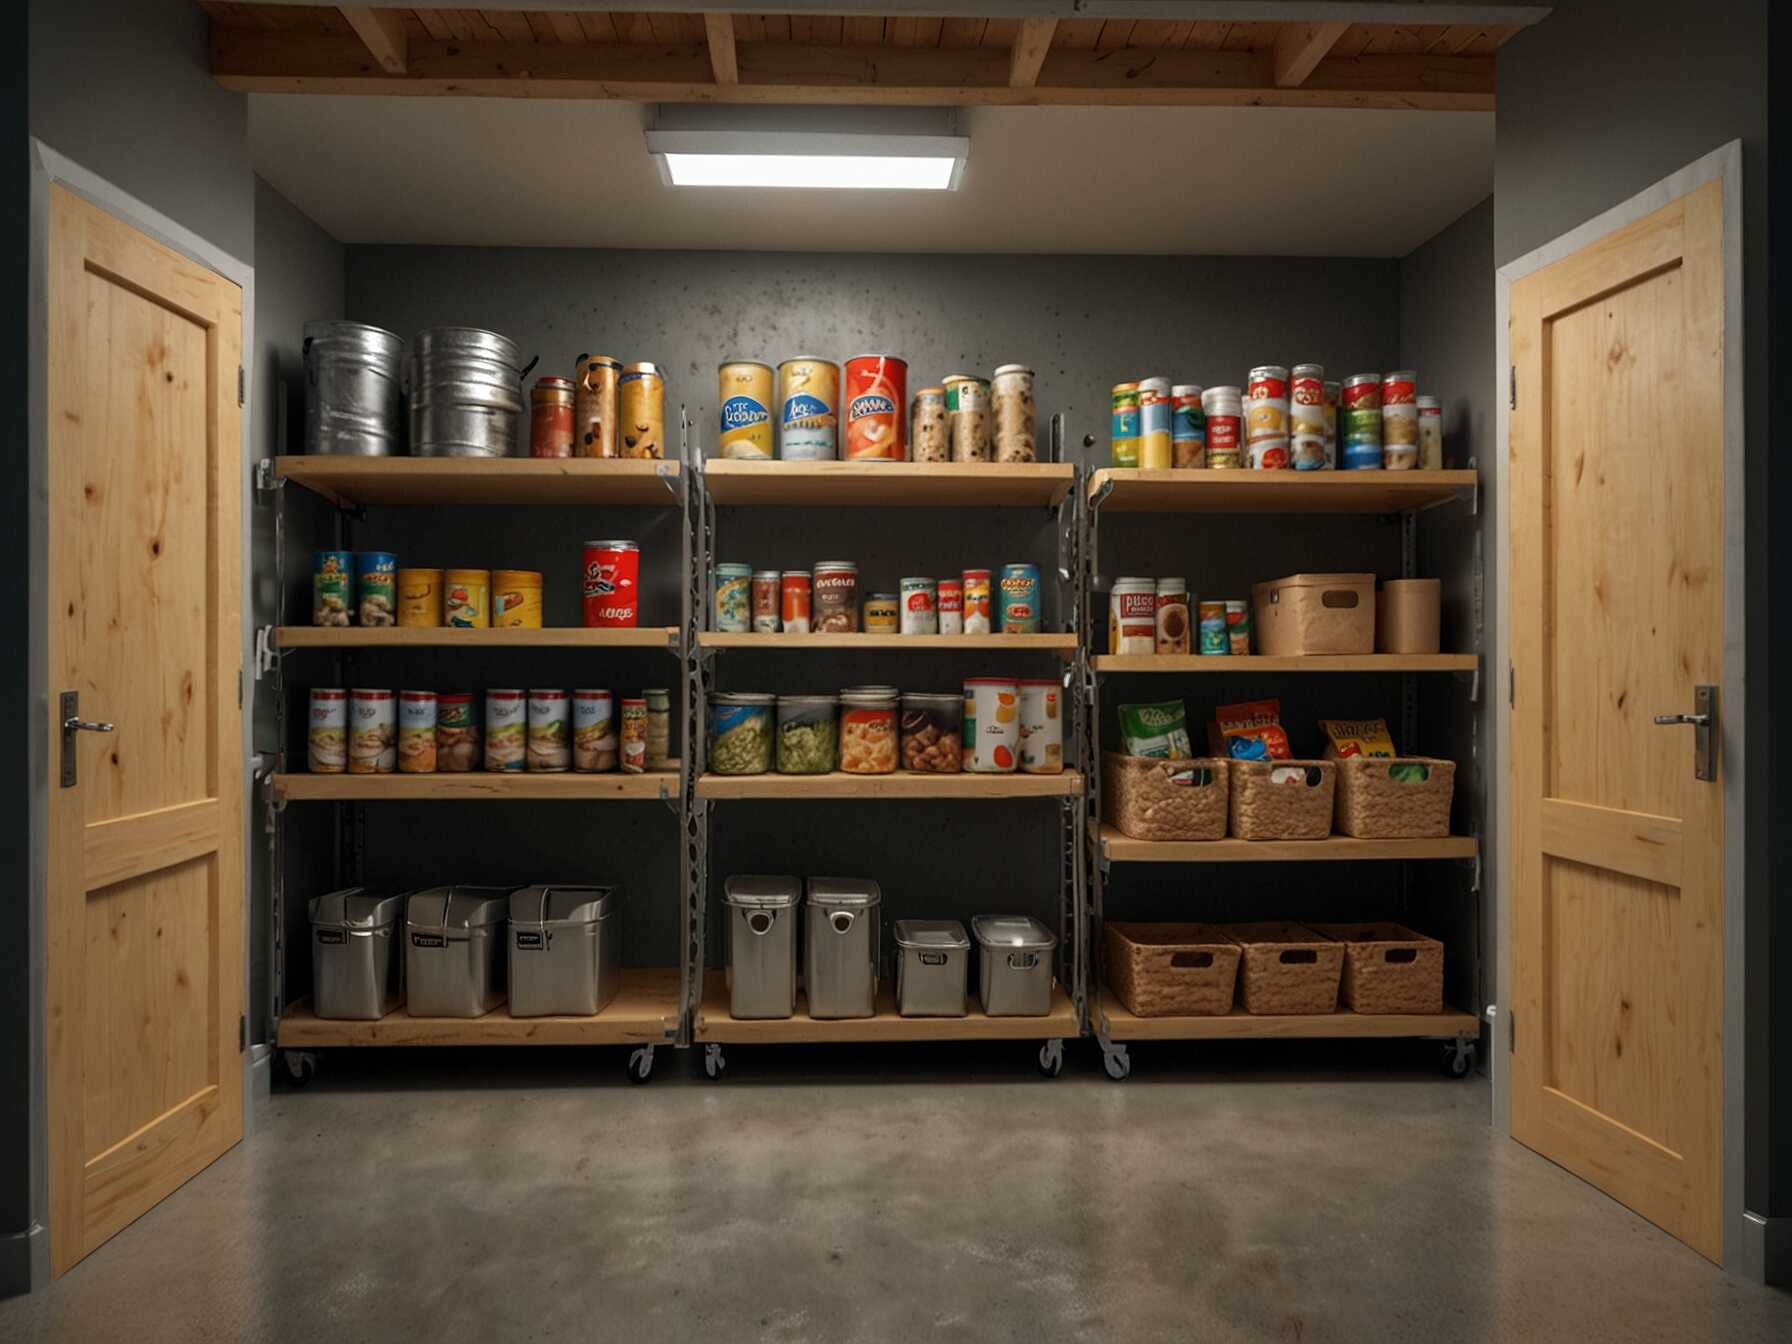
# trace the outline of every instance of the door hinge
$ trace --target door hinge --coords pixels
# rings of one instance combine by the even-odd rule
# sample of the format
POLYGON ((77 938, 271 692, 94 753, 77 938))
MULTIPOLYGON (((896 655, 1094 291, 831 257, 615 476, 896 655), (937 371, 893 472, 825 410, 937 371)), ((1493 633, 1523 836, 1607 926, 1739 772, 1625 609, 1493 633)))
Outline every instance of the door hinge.
POLYGON ((1515 1053, 1516 1036, 1515 1013, 1509 1005, 1506 1011, 1506 1022, 1508 1042, 1508 1053, 1515 1053))
POLYGON ((1516 366, 1509 366, 1509 409, 1515 410, 1517 402, 1516 377, 1516 366))
POLYGON ((237 371, 237 399, 239 407, 244 406, 246 391, 246 380, 244 366, 239 364, 237 371))
POLYGON ((1509 661, 1508 668, 1508 698, 1509 708, 1515 708, 1515 690, 1516 684, 1515 665, 1509 661))
POLYGON ((245 1052, 247 1045, 247 1034, 246 1015, 239 1014, 239 1053, 245 1052))
POLYGON ((236 678, 237 688, 237 705, 239 709, 242 709, 244 701, 244 680, 242 668, 239 667, 236 678))

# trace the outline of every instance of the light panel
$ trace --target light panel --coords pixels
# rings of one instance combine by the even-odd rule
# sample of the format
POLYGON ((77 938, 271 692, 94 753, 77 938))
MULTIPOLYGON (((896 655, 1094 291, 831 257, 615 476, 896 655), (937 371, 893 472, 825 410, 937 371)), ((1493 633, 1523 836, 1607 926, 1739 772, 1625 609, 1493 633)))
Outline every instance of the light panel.
POLYGON ((748 153, 740 154, 668 153, 663 156, 668 178, 673 186, 831 189, 952 190, 959 160, 949 157, 748 153))

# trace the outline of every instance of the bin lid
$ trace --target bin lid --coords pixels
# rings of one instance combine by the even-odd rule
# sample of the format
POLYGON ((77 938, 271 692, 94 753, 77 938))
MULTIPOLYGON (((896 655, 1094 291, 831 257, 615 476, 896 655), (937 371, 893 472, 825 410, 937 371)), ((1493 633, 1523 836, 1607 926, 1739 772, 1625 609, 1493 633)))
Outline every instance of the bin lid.
POLYGON ((782 909, 793 907, 799 903, 802 893, 801 879, 793 876, 735 875, 727 878, 724 884, 724 903, 730 906, 744 908, 782 909))
POLYGON ((462 885, 454 885, 415 891, 406 898, 406 922, 412 928, 448 930, 451 934, 502 923, 506 919, 511 888, 462 885))
POLYGON ((1009 915, 979 915, 972 919, 973 932, 979 944, 986 948, 1025 950, 1048 950, 1054 947, 1057 940, 1054 934, 1038 921, 1030 917, 1009 915))
POLYGON ((969 950, 970 940, 961 922, 954 920, 900 920, 895 923, 894 937, 897 947, 907 949, 948 950, 969 950))
POLYGON ((537 884, 513 891, 509 898, 509 917, 512 923, 593 923, 609 917, 621 903, 620 887, 608 885, 537 884))
POLYGON ((361 887, 353 887, 317 896, 309 904, 309 919, 314 927, 367 930, 390 927, 397 919, 403 900, 401 896, 372 893, 361 887))
POLYGON ((830 877, 810 877, 807 883, 806 897, 810 905, 832 908, 864 909, 881 903, 881 892, 877 881, 869 879, 830 877))

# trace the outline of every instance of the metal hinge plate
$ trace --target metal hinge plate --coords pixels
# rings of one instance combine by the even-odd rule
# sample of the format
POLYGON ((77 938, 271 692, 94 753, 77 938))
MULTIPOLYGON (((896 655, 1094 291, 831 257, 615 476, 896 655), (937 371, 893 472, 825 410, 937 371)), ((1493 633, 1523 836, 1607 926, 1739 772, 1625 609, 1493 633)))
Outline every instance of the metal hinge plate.
POLYGON ((1509 366, 1509 409, 1515 410, 1517 402, 1516 377, 1516 366, 1509 366))
POLYGON ((1516 1043, 1516 1034, 1515 1013, 1509 1005, 1506 1011, 1506 1021, 1509 1053, 1515 1053, 1516 1043))
POLYGON ((247 1034, 246 1015, 239 1015, 239 1054, 246 1050, 247 1042, 247 1034))
POLYGON ((240 363, 237 370, 237 399, 239 407, 244 406, 246 393, 246 378, 244 368, 240 363))
POLYGON ((1509 708, 1515 708, 1515 687, 1516 683, 1515 672, 1515 665, 1509 661, 1508 666, 1508 698, 1509 708))

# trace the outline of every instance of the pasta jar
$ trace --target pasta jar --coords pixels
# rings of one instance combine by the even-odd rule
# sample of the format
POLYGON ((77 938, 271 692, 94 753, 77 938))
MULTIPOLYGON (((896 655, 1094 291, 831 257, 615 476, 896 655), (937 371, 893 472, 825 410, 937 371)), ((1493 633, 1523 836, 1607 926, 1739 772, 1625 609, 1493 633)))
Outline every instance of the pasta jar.
POLYGON ((838 759, 837 697, 830 695, 782 695, 776 699, 777 728, 776 769, 781 774, 821 774, 835 771, 838 759))
POLYGON ((1110 593, 1109 653, 1116 655, 1147 655, 1156 652, 1156 621, 1157 583, 1151 578, 1123 577, 1116 580, 1110 593))
POLYGON ((988 635, 992 632, 991 601, 991 572, 987 569, 971 569, 962 572, 962 604, 963 608, 962 633, 969 635, 988 635))
POLYGON ((718 371, 718 394, 720 429, 718 446, 721 457, 733 459, 770 460, 773 456, 774 435, 771 410, 774 398, 775 374, 771 366, 753 361, 730 361, 720 365, 718 371))
POLYGON ((956 635, 964 633, 964 588, 961 580, 948 578, 937 581, 936 600, 938 620, 938 632, 943 635, 956 635))
POLYGON ((780 582, 780 618, 784 633, 805 634, 810 633, 811 591, 811 576, 809 570, 782 571, 780 582))
POLYGON ((984 381, 969 375, 957 374, 944 379, 945 398, 953 460, 957 462, 987 462, 991 459, 992 441, 990 418, 990 387, 984 381))
POLYGON ((710 724, 708 769, 716 774, 729 775, 761 774, 770 770, 772 759, 772 714, 776 697, 770 694, 750 693, 718 693, 710 697, 710 724))
POLYGON ((959 773, 962 769, 962 731, 964 698, 959 694, 905 693, 900 699, 899 744, 902 769, 907 771, 929 773, 959 773))
POLYGON ((939 633, 936 584, 931 578, 917 577, 905 577, 900 580, 900 633, 907 635, 929 635, 939 633))
POLYGON ((600 689, 574 689, 572 697, 572 749, 573 769, 578 772, 603 772, 616 769, 618 760, 618 736, 613 697, 609 691, 600 689))
POLYGON ((647 361, 624 366, 618 380, 617 395, 617 420, 622 457, 654 460, 663 457, 665 380, 659 367, 647 361))
POLYGON ((397 576, 397 593, 398 599, 397 624, 401 627, 441 627, 444 620, 443 587, 443 569, 400 569, 397 576))
POLYGON ((544 376, 537 381, 531 391, 531 422, 530 455, 535 458, 570 458, 573 454, 576 392, 573 380, 552 376, 544 376))
POLYGON ((542 772, 565 772, 571 767, 570 697, 564 689, 534 689, 529 692, 526 709, 527 719, 526 765, 528 770, 542 772))
POLYGON ((467 569, 449 569, 444 572, 444 616, 446 625, 455 628, 488 628, 490 623, 489 613, 490 571, 467 569))
POLYGON ((713 630, 720 632, 744 633, 751 629, 750 613, 751 609, 750 594, 752 571, 750 565, 735 563, 717 563, 714 574, 714 609, 713 630))
POLYGON ((893 355, 867 354, 847 359, 844 371, 844 398, 846 405, 846 459, 904 461, 907 456, 905 425, 907 406, 907 362, 893 355))
POLYGON ((949 461, 951 456, 948 423, 946 390, 943 386, 918 389, 912 401, 910 420, 911 455, 913 461, 939 463, 949 461))
POLYGON ((1028 563, 1010 563, 1003 566, 999 582, 998 628, 1001 633, 1038 633, 1042 631, 1041 578, 1038 566, 1028 563))
POLYGON ((895 771, 898 763, 898 739, 897 716, 899 696, 893 687, 853 687, 844 689, 840 696, 841 715, 840 734, 840 770, 857 774, 887 774, 895 771))
POLYGON ((574 414, 575 455, 590 458, 614 458, 619 456, 617 430, 618 391, 621 363, 610 356, 581 354, 577 360, 574 414))
POLYGON ((341 688, 321 688, 310 691, 307 745, 307 762, 309 771, 317 773, 344 773, 347 767, 348 719, 348 692, 341 688))
POLYGON ((991 773, 1014 772, 1018 764, 1019 732, 1018 685, 1016 681, 997 678, 972 678, 965 681, 963 703, 963 737, 966 769, 974 772, 991 773))
POLYGON ((859 578, 856 563, 843 561, 822 561, 816 563, 813 573, 811 607, 811 628, 814 632, 826 634, 855 632, 859 626, 859 578))
POLYGON ((1241 465, 1242 422, 1242 394, 1237 386, 1208 387, 1202 394, 1202 404, 1206 422, 1206 466, 1210 469, 1235 469, 1241 465))
POLYGON ((478 768, 481 762, 481 729, 475 716, 474 697, 471 693, 446 693, 437 695, 436 740, 436 770, 446 773, 466 773, 478 768))
POLYGON ((1024 365, 1001 365, 995 370, 991 390, 994 423, 995 459, 999 462, 1033 462, 1037 456, 1035 396, 1035 373, 1024 365))
POLYGON ((492 574, 492 623, 494 627, 538 629, 542 627, 543 591, 543 575, 536 571, 494 570, 492 574))
POLYGON ((350 691, 348 774, 387 774, 396 771, 397 757, 396 746, 397 726, 395 697, 390 689, 355 688, 350 691))
POLYGON ((782 576, 780 571, 754 571, 751 576, 750 600, 751 604, 751 628, 754 633, 776 634, 780 630, 781 583, 782 576))
POLYGON ((1172 448, 1173 466, 1178 469, 1201 468, 1206 465, 1206 421, 1201 402, 1202 388, 1198 385, 1174 385, 1172 389, 1172 448))
POLYGON ((484 759, 486 771, 499 772, 522 772, 526 764, 526 730, 527 700, 522 689, 487 689, 484 759))
POLYGON ((620 703, 620 764, 622 772, 635 774, 644 773, 646 766, 647 706, 644 698, 625 698, 620 703))
POLYGON ((436 768, 437 695, 432 691, 404 690, 400 692, 398 726, 398 768, 400 773, 433 773, 436 768))
POLYGON ((353 553, 346 551, 321 551, 314 554, 313 573, 313 625, 321 627, 345 627, 351 624, 354 560, 353 553))
POLYGON ((584 626, 588 628, 634 628, 638 620, 638 597, 639 551, 637 543, 627 540, 596 540, 583 543, 581 594, 584 626))
POLYGON ((1140 417, 1139 466, 1151 469, 1169 469, 1173 464, 1173 443, 1171 385, 1166 377, 1149 377, 1138 382, 1140 417))
POLYGON ((900 601, 898 595, 893 593, 872 593, 865 598, 863 628, 866 633, 893 634, 900 632, 900 620, 899 615, 900 601))
POLYGON ((670 692, 668 688, 643 689, 642 696, 646 706, 645 759, 646 769, 652 771, 671 769, 670 730, 671 723, 670 706, 670 692))
POLYGON ((1154 649, 1158 655, 1187 655, 1190 650, 1190 610, 1186 580, 1177 576, 1156 580, 1154 649))
POLYGON ((1419 468, 1429 470, 1437 470, 1443 467, 1441 406, 1438 397, 1420 396, 1416 398, 1418 414, 1419 444, 1419 468))
POLYGON ((1112 466, 1134 469, 1139 466, 1140 448, 1140 399, 1139 384, 1135 382, 1117 383, 1112 389, 1111 448, 1112 466))
POLYGON ((395 623, 397 562, 395 554, 384 552, 359 552, 354 555, 357 617, 358 624, 364 627, 389 627, 395 623))
POLYGON ((1025 679, 1018 682, 1019 704, 1020 767, 1023 772, 1037 774, 1057 774, 1063 770, 1062 733, 1062 684, 1054 679, 1025 679))

